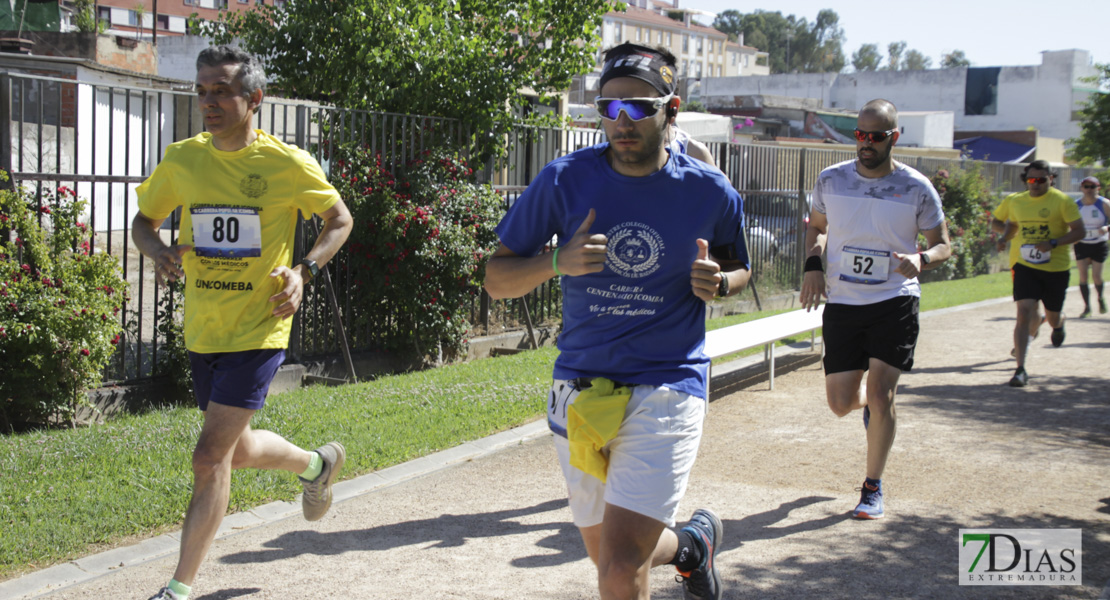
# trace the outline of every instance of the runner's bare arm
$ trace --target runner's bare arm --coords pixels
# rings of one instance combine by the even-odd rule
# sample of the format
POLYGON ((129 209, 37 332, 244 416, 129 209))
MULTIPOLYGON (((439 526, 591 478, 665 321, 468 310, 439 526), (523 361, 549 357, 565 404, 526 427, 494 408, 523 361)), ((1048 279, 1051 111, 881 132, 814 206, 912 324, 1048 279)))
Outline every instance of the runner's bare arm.
POLYGON ((165 219, 153 219, 139 211, 132 220, 132 239, 140 252, 152 260, 157 283, 164 285, 184 277, 184 272, 182 268, 182 256, 193 247, 186 245, 166 246, 158 232, 165 219))
POLYGON ((1037 244, 1037 248, 1045 252, 1049 252, 1053 247, 1068 245, 1077 242, 1086 236, 1086 231, 1083 225, 1083 221, 1079 219, 1068 223, 1069 231, 1059 238, 1055 238, 1056 244, 1055 246, 1049 241, 1044 241, 1037 244))
MULTIPOLYGON (((824 252, 827 239, 828 220, 825 214, 811 208, 810 220, 805 235, 805 244, 807 260, 812 257, 820 258, 824 252)), ((827 297, 824 272, 819 270, 812 270, 803 272, 803 280, 799 298, 802 306, 809 310, 817 307, 820 303, 822 297, 827 297)))
MULTIPOLYGON (((312 248, 305 255, 305 259, 314 260, 321 269, 334 256, 346 241, 353 226, 353 219, 344 202, 341 200, 319 216, 324 220, 324 226, 312 248)), ((306 266, 298 264, 291 268, 281 265, 271 272, 270 277, 280 277, 282 281, 282 290, 269 298, 270 302, 277 304, 272 313, 276 317, 283 319, 290 317, 296 313, 303 298, 303 285, 310 277, 306 266)))
POLYGON ((950 257, 952 253, 946 223, 942 223, 936 227, 922 232, 927 242, 926 250, 922 252, 915 252, 911 254, 893 253, 894 257, 902 261, 895 271, 907 278, 917 277, 922 271, 934 268, 942 262, 950 257), (922 255, 928 256, 928 262, 922 261, 922 255))
POLYGON ((592 208, 569 242, 559 248, 557 256, 552 253, 544 253, 531 257, 521 257, 501 243, 486 265, 485 289, 493 299, 516 298, 526 294, 556 275, 556 260, 559 273, 566 276, 575 276, 599 272, 604 269, 607 239, 604 234, 590 233, 589 229, 596 218, 596 211, 592 208))

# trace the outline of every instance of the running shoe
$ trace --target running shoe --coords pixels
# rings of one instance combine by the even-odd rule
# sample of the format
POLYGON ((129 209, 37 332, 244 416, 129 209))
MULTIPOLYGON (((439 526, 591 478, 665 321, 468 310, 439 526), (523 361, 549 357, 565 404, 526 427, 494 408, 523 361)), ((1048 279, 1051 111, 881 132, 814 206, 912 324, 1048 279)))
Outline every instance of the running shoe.
POLYGON ((309 521, 316 521, 323 517, 330 507, 332 500, 332 485, 345 460, 345 449, 339 442, 331 442, 316 450, 323 460, 324 464, 321 472, 313 481, 301 480, 304 491, 302 499, 302 509, 305 519, 309 521))
POLYGON ((1009 387, 1026 387, 1028 380, 1028 375, 1023 367, 1019 367, 1009 382, 1009 387))
POLYGON ((853 516, 858 519, 876 519, 883 518, 884 514, 884 507, 882 485, 881 481, 871 484, 865 480, 861 490, 861 495, 860 502, 853 512, 853 516))
POLYGON ((156 595, 152 596, 149 600, 179 600, 179 596, 174 592, 167 587, 163 587, 156 595))
POLYGON ((1061 322, 1061 326, 1058 328, 1054 328, 1050 337, 1051 342, 1054 347, 1060 347, 1063 343, 1065 339, 1065 324, 1061 322))
POLYGON ((1107 306, 1106 302, 1103 298, 1099 298, 1098 301, 1100 314, 1107 314, 1107 306))
POLYGON ((1078 318, 1083 319, 1087 318, 1092 314, 1089 306, 1085 307, 1084 311, 1080 314, 1078 318))
POLYGON ((693 514, 690 521, 682 530, 690 533, 702 549, 702 564, 692 572, 681 572, 676 577, 676 581, 683 583, 684 595, 685 600, 720 600, 722 593, 722 585, 718 571, 715 565, 715 557, 723 536, 723 524, 719 517, 710 509, 698 509, 693 514))
POLYGON ((869 407, 865 404, 863 411, 863 423, 866 431, 869 425, 870 414, 869 407))

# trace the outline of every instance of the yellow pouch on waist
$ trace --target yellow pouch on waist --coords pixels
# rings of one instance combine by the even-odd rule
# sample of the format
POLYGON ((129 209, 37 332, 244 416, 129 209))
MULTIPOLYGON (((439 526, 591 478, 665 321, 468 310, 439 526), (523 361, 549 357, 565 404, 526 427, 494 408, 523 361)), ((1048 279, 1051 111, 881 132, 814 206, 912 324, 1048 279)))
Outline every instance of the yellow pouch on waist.
POLYGON ((601 450, 619 431, 632 390, 625 386, 617 387, 612 380, 604 378, 594 378, 590 388, 582 390, 568 409, 567 435, 570 453, 570 465, 605 482, 607 478, 608 458, 601 450))

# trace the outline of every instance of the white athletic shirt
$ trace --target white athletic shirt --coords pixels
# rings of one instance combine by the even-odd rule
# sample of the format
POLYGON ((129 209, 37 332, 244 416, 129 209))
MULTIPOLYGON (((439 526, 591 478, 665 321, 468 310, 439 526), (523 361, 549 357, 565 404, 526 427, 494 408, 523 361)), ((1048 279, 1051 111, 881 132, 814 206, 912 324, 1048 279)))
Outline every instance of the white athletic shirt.
POLYGON ((1077 203, 1086 233, 1086 237, 1078 242, 1081 243, 1093 244, 1110 240, 1110 233, 1106 233, 1098 234, 1098 230, 1102 227, 1106 226, 1110 220, 1103 210, 1103 203, 1107 200, 1101 196, 1097 196, 1097 200, 1094 204, 1088 205, 1084 204, 1082 199, 1077 200, 1077 203))
POLYGON ((813 209, 826 215, 828 221, 827 240, 828 263, 827 286, 828 302, 855 305, 871 304, 901 296, 921 296, 917 278, 908 279, 894 271, 901 262, 893 253, 910 254, 918 252, 917 241, 918 232, 935 228, 943 222, 944 216, 939 196, 929 180, 912 168, 897 162, 893 173, 878 179, 866 178, 857 173, 855 159, 828 167, 822 171, 813 192, 813 209))

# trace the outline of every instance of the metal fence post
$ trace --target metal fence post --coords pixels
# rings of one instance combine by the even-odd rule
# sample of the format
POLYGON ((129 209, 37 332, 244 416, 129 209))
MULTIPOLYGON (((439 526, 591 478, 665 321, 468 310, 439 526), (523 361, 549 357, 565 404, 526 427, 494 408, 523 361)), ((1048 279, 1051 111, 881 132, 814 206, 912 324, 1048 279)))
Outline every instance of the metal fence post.
POLYGON ((10 75, 7 71, 0 73, 0 169, 8 174, 7 182, 0 182, 0 187, 14 191, 14 179, 12 175, 12 154, 11 131, 11 115, 12 99, 11 94, 12 84, 10 75))

